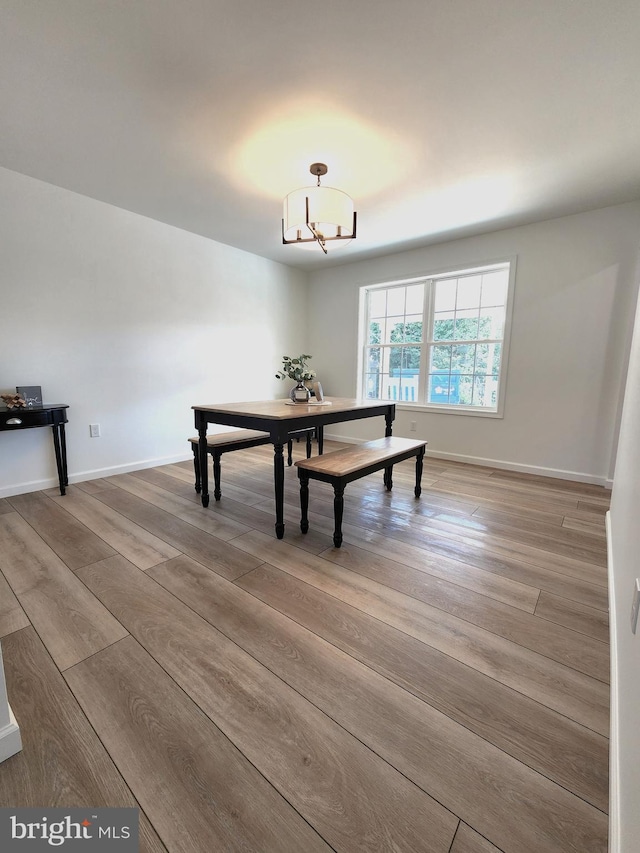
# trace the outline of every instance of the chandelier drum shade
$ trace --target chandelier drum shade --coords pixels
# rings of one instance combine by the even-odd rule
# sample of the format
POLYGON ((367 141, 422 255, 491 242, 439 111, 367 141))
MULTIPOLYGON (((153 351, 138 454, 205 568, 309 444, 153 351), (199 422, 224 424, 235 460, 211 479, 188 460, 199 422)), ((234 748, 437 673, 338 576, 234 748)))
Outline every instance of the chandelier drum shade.
POLYGON ((320 177, 326 174, 328 170, 326 164, 315 163, 310 166, 310 172, 317 177, 317 185, 298 189, 288 194, 284 200, 282 227, 283 244, 301 244, 317 242, 325 254, 327 253, 326 243, 334 241, 348 241, 356 237, 356 224, 357 218, 352 199, 341 190, 320 185, 320 177))

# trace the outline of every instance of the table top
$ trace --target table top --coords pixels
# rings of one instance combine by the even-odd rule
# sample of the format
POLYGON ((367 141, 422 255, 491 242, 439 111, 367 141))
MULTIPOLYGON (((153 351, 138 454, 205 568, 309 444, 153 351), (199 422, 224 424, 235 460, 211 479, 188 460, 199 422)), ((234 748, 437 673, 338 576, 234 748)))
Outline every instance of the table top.
POLYGON ((0 431, 17 431, 37 427, 53 427, 55 431, 60 428, 64 429, 64 424, 68 422, 66 410, 70 407, 66 404, 48 404, 44 405, 25 407, 0 407, 0 431))
POLYGON ((4 413, 9 412, 16 413, 39 412, 69 408, 69 404, 43 404, 31 406, 9 408, 3 405, 0 405, 0 412, 4 413))
POLYGON ((296 403, 292 405, 289 399, 283 399, 263 401, 227 403, 213 406, 209 405, 192 406, 193 410, 213 413, 255 416, 269 420, 280 421, 308 416, 317 417, 319 413, 359 411, 369 409, 376 409, 380 410, 394 405, 392 401, 362 400, 354 398, 340 398, 330 397, 325 398, 325 402, 331 405, 296 403))

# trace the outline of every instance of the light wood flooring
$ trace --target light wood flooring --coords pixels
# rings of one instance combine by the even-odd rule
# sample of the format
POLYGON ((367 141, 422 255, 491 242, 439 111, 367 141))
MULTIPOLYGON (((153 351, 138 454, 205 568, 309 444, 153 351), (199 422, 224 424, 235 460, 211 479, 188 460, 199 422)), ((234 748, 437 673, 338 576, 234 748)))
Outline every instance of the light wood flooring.
POLYGON ((0 765, 0 806, 139 806, 142 850, 194 853, 284 853, 408 851, 435 853, 605 853, 607 847, 609 666, 605 521, 609 493, 600 487, 430 459, 425 460, 422 497, 415 500, 413 461, 395 467, 393 492, 387 494, 377 473, 346 488, 342 549, 332 548, 332 491, 322 483, 310 483, 309 534, 300 534, 296 468, 286 470, 286 534, 281 542, 274 535, 272 448, 264 446, 223 456, 221 501, 203 510, 194 489, 190 462, 72 485, 64 498, 55 489, 0 500, 0 628, 10 702, 21 728, 24 751, 0 765))

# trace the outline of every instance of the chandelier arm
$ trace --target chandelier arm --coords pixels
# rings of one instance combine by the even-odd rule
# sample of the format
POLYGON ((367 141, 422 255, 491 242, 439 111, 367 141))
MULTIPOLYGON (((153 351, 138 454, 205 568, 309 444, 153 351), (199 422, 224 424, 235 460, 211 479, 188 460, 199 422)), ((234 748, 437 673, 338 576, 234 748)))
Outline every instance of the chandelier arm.
POLYGON ((325 239, 310 223, 306 223, 311 233, 313 234, 315 241, 317 241, 321 248, 324 253, 327 254, 327 250, 325 244, 325 239))
MULTIPOLYGON (((284 245, 293 245, 307 243, 312 243, 317 242, 317 238, 315 236, 311 236, 308 238, 301 238, 303 237, 288 240, 283 236, 282 241, 284 245)), ((336 239, 334 238, 324 238, 326 243, 327 240, 336 239)))
MULTIPOLYGON (((314 223, 310 223, 309 218, 309 197, 307 196, 305 200, 306 216, 306 224, 309 229, 325 254, 327 254, 327 250, 326 248, 324 239, 320 232, 316 229, 314 223)), ((318 181, 319 183, 319 176, 318 181)))

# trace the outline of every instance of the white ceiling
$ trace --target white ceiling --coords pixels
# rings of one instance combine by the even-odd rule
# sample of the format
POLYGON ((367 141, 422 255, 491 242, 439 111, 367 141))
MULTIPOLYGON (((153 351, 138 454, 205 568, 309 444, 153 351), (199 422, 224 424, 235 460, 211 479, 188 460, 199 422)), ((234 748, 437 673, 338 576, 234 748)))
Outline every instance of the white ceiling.
POLYGON ((633 0, 328 0, 320 3, 307 0, 0 0, 0 165, 7 168, 293 266, 315 268, 469 234, 640 198, 640 2, 633 0), (282 196, 313 181, 307 167, 316 160, 330 165, 324 184, 337 186, 353 196, 358 214, 358 239, 328 255, 281 244, 282 196))

